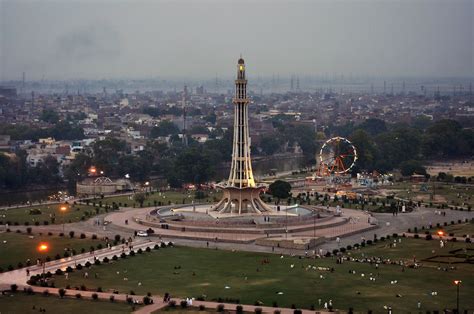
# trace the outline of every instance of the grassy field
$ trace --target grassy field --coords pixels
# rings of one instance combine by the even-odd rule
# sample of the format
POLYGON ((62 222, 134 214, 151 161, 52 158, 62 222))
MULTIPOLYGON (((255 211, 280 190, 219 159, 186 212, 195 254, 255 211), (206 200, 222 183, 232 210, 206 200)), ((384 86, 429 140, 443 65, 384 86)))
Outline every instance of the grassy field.
POLYGON ((30 259, 33 264, 35 263, 37 258, 44 257, 36 250, 39 242, 46 242, 49 244, 50 250, 46 255, 52 258, 57 254, 63 256, 65 248, 74 249, 78 253, 80 253, 83 247, 88 253, 91 245, 97 248, 98 243, 104 245, 105 242, 100 240, 84 239, 80 239, 78 234, 75 235, 76 238, 72 239, 69 236, 65 237, 42 235, 32 235, 13 233, 4 233, 0 233, 0 266, 5 271, 10 264, 15 268, 17 268, 18 263, 21 262, 26 266, 27 259, 30 259))
POLYGON ((464 203, 473 206, 474 204, 474 187, 463 184, 459 184, 438 182, 432 182, 421 184, 414 184, 410 182, 398 182, 391 186, 386 186, 382 189, 392 190, 397 197, 406 198, 416 201, 439 203, 444 203, 455 206, 460 206, 464 203), (424 191, 422 187, 424 187, 424 191))
POLYGON ((26 223, 33 226, 37 222, 41 225, 45 224, 45 220, 49 224, 59 224, 71 222, 76 222, 82 219, 87 219, 100 213, 104 213, 106 209, 97 207, 97 212, 94 206, 68 204, 66 212, 60 212, 60 204, 57 205, 42 205, 20 208, 13 208, 6 210, 0 210, 0 218, 1 224, 9 222, 10 225, 17 223, 22 225, 26 223))
POLYGON ((46 313, 58 313, 79 314, 87 312, 89 314, 107 314, 130 313, 132 312, 132 307, 125 303, 103 301, 79 300, 66 298, 62 299, 55 295, 46 296, 40 295, 27 295, 23 293, 16 293, 14 294, 0 295, 0 314, 30 314, 38 314, 40 308, 46 309, 46 313))
POLYGON ((469 235, 472 239, 474 236, 474 223, 470 222, 472 223, 467 223, 459 224, 444 226, 441 228, 435 228, 436 230, 438 229, 442 229, 448 234, 452 233, 457 237, 461 237, 465 235, 469 235))
MULTIPOLYGON (((463 280, 463 286, 460 293, 463 307, 474 309, 474 301, 469 295, 474 289, 474 265, 459 264, 457 269, 447 272, 438 270, 436 265, 426 265, 418 269, 406 268, 403 272, 400 266, 392 265, 381 265, 378 269, 368 263, 348 262, 337 264, 335 258, 317 259, 303 259, 286 256, 282 259, 278 255, 178 247, 159 250, 118 261, 106 266, 94 266, 89 272, 98 273, 98 278, 83 278, 82 271, 76 271, 70 275, 67 281, 61 276, 54 279, 57 287, 84 285, 89 288, 117 289, 121 292, 129 293, 131 289, 138 294, 150 292, 154 294, 163 294, 167 292, 176 297, 196 297, 206 296, 206 300, 232 298, 246 304, 254 304, 257 300, 268 306, 272 306, 274 301, 280 306, 290 307, 294 303, 297 307, 310 308, 312 304, 317 308, 322 308, 318 304, 320 298, 322 303, 331 299, 335 308, 346 310, 352 307, 357 311, 365 312, 370 309, 377 313, 382 312, 385 305, 391 306, 397 314, 416 310, 417 302, 421 302, 423 311, 455 306, 456 291, 452 280, 459 279, 463 280), (323 270, 313 269, 312 266, 334 268, 334 272, 323 270), (431 291, 438 291, 438 296, 432 296, 431 291), (357 274, 352 274, 349 270, 355 270, 357 274), (266 258, 269 263, 261 263, 266 258), (375 281, 368 280, 374 276, 375 281), (395 279, 397 284, 391 284, 395 279)), ((350 252, 353 256, 372 255, 411 260, 415 254, 418 259, 429 255, 440 246, 437 241, 405 239, 394 248, 390 248, 387 241, 359 250, 350 252)), ((452 243, 456 247, 469 246, 462 243, 452 243)), ((451 242, 445 250, 450 249, 451 242)))
MULTIPOLYGON (((221 197, 222 194, 220 192, 212 191, 205 191, 206 197, 203 199, 196 200, 194 191, 173 191, 159 192, 155 192, 147 193, 147 197, 144 203, 144 206, 156 206, 160 204, 162 205, 175 204, 183 204, 183 202, 189 204, 194 200, 197 202, 209 202, 218 201, 221 197)), ((138 206, 138 203, 134 201, 132 195, 127 195, 123 196, 107 197, 102 200, 103 204, 107 204, 110 205, 114 202, 122 206, 138 206)))

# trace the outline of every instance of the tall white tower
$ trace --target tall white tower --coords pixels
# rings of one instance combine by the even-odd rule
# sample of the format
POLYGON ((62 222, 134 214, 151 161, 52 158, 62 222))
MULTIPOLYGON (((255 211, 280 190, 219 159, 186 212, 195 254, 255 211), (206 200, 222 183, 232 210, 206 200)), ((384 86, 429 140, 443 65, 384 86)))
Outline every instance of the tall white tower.
POLYGON ((223 189, 223 197, 219 203, 212 209, 221 213, 241 214, 252 213, 260 213, 273 210, 261 200, 259 196, 261 188, 256 185, 253 174, 250 153, 250 149, 251 145, 250 141, 248 121, 248 110, 249 100, 247 97, 247 82, 245 74, 246 70, 244 60, 240 58, 237 65, 237 78, 235 81, 235 97, 233 98, 234 110, 234 125, 232 161, 229 177, 227 181, 219 186, 223 189))
POLYGON ((247 82, 245 75, 245 66, 244 61, 241 57, 238 61, 237 70, 237 78, 235 81, 235 97, 233 98, 234 110, 234 126, 232 162, 231 168, 227 185, 240 188, 249 187, 255 187, 255 183, 253 175, 250 154, 250 140, 248 122, 248 107, 249 101, 246 90, 247 82))

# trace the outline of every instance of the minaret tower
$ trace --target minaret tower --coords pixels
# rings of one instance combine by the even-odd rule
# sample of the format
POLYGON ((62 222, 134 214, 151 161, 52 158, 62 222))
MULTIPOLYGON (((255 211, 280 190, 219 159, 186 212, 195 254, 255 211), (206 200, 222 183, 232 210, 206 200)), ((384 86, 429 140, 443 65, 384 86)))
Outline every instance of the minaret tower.
POLYGON ((250 141, 248 121, 248 110, 249 100, 247 97, 247 82, 245 74, 246 70, 244 60, 240 58, 237 65, 237 78, 235 81, 235 97, 233 98, 234 110, 234 127, 232 161, 229 177, 227 181, 219 186, 223 189, 224 194, 222 199, 212 210, 221 213, 239 214, 254 213, 252 214, 271 211, 272 209, 261 200, 259 196, 262 187, 258 187, 255 182, 252 170, 250 151, 250 141))
POLYGON ((237 78, 235 81, 235 97, 233 98, 234 110, 234 125, 233 148, 231 169, 228 181, 228 186, 239 187, 237 188, 251 187, 255 187, 255 184, 252 171, 250 152, 250 140, 248 124, 248 107, 249 101, 246 90, 247 86, 247 81, 245 75, 245 67, 244 60, 240 57, 237 67, 237 78))

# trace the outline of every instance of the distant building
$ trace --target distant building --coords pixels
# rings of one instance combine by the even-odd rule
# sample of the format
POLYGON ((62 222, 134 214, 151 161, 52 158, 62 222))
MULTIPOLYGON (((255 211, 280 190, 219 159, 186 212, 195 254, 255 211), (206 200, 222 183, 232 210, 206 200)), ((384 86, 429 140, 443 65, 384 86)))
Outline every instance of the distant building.
POLYGON ((2 96, 6 98, 14 98, 17 96, 17 92, 16 88, 12 87, 4 86, 0 86, 0 96, 2 96))
POLYGON ((9 151, 11 147, 10 142, 10 135, 0 135, 0 151, 9 151))
POLYGON ((132 186, 129 180, 125 179, 112 180, 107 177, 90 177, 92 178, 87 178, 80 182, 76 183, 76 192, 78 196, 92 196, 104 194, 104 195, 113 194, 119 192, 127 191, 132 190, 132 186))

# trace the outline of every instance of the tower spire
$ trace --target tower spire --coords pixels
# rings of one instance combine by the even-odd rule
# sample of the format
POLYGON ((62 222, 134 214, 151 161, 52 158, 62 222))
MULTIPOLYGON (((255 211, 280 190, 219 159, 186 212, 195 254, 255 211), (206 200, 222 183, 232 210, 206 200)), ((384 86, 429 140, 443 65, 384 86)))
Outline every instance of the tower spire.
POLYGON ((273 210, 261 200, 259 195, 262 187, 258 187, 255 183, 252 168, 250 153, 250 138, 248 121, 249 117, 248 103, 250 102, 247 96, 247 86, 246 71, 244 59, 240 56, 237 65, 237 77, 235 81, 235 95, 233 99, 234 111, 233 146, 231 167, 228 179, 225 183, 220 185, 223 190, 223 197, 219 203, 212 209, 221 213, 241 214, 248 213, 260 213, 273 210))

